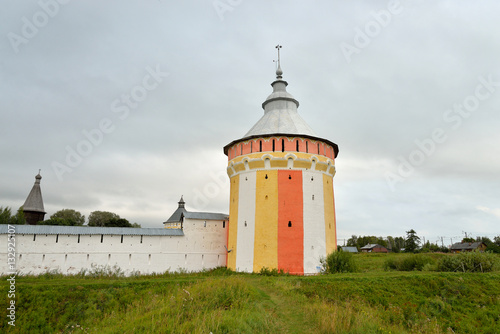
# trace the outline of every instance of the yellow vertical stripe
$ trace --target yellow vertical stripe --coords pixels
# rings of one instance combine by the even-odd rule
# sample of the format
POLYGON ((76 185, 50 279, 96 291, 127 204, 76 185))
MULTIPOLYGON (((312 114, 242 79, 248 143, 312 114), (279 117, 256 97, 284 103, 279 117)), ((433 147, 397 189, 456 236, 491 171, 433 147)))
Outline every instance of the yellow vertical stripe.
POLYGON ((278 175, 277 170, 257 171, 256 190, 255 234, 254 251, 254 258, 253 271, 258 272, 264 267, 272 269, 278 266, 277 252, 278 242, 278 175))
POLYGON ((228 235, 228 243, 227 248, 232 251, 228 253, 227 267, 232 270, 236 270, 237 235, 238 219, 239 193, 239 175, 236 175, 230 178, 230 215, 228 235))
POLYGON ((326 243, 326 254, 330 254, 332 252, 336 250, 337 241, 336 238, 336 230, 335 209, 334 205, 333 182, 333 177, 330 175, 323 174, 323 183, 324 203, 325 221, 326 243))

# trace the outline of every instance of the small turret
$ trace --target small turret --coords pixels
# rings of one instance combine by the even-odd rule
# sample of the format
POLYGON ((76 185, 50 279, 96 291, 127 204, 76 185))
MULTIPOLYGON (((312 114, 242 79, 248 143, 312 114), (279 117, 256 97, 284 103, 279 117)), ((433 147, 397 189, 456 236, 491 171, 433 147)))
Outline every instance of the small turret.
POLYGON ((26 220, 26 224, 35 225, 39 222, 44 220, 44 217, 46 213, 44 210, 43 200, 40 185, 40 181, 42 178, 39 172, 35 177, 35 182, 23 206, 23 210, 26 220))

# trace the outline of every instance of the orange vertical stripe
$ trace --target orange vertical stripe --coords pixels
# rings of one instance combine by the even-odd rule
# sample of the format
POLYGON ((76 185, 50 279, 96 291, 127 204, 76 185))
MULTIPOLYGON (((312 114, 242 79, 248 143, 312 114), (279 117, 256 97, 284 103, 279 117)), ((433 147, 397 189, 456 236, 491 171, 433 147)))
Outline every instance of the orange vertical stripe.
POLYGON ((302 171, 292 170, 279 170, 278 173, 278 237, 278 268, 293 274, 304 274, 303 257, 304 228, 303 225, 303 200, 302 177, 302 171))

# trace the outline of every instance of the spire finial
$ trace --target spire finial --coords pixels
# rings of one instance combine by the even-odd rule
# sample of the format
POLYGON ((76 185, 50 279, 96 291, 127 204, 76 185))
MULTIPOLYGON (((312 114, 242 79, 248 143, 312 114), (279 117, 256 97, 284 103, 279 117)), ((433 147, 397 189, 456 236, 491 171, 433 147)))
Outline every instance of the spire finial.
POLYGON ((282 47, 282 46, 278 44, 275 48, 277 49, 278 53, 278 59, 277 61, 278 67, 276 71, 276 78, 278 79, 282 79, 282 77, 283 71, 281 70, 280 63, 280 50, 282 47))

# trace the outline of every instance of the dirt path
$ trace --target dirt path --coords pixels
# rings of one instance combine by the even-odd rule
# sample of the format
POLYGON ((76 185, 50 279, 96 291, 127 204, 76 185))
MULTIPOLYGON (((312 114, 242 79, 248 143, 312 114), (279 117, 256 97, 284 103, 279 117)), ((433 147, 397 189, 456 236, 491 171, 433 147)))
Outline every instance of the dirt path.
POLYGON ((281 324, 282 329, 281 333, 315 333, 310 330, 315 327, 314 326, 310 319, 307 319, 303 308, 308 302, 306 298, 300 295, 296 295, 291 291, 284 293, 270 285, 269 281, 264 278, 250 280, 249 283, 258 290, 261 294, 269 299, 269 306, 265 305, 273 315, 277 318, 277 322, 281 324))

